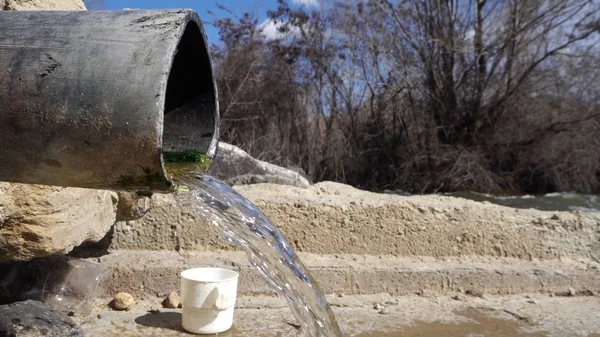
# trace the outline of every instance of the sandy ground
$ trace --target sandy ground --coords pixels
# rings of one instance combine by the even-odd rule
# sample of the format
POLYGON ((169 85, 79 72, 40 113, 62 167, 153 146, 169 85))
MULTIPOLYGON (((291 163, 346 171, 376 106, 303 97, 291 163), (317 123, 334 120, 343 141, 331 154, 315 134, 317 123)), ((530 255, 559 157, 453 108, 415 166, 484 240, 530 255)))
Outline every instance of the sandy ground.
MULTIPOLYGON (((600 337, 600 296, 554 297, 539 294, 479 297, 458 293, 451 296, 412 296, 394 297, 387 294, 347 296, 329 296, 330 301, 345 337, 435 337, 439 336, 454 337, 503 337, 518 336, 573 337, 577 336, 600 337)), ((157 312, 150 312, 151 308, 157 306, 161 298, 144 298, 138 300, 131 310, 123 312, 112 311, 107 305, 110 299, 98 299, 91 315, 85 318, 77 318, 82 324, 87 336, 116 337, 158 336, 162 337, 189 336, 181 327, 181 309, 161 309, 157 312)), ((282 299, 273 297, 240 297, 236 309, 233 329, 218 336, 233 337, 249 336, 256 337, 298 337, 303 336, 296 326, 293 316, 282 299)))

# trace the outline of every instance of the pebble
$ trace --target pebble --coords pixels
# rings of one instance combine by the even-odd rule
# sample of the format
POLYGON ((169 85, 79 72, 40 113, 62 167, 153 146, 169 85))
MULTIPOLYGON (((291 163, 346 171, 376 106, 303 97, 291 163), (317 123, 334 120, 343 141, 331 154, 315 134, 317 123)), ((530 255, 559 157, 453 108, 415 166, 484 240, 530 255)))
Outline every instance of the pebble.
POLYGON ((376 303, 373 307, 373 309, 378 310, 382 310, 384 308, 380 303, 376 303))
POLYGON ((572 297, 576 295, 576 291, 572 288, 569 288, 568 293, 569 296, 572 297))
POLYGON ((390 314, 390 310, 389 309, 384 307, 383 309, 379 311, 379 314, 385 315, 386 314, 390 314))
POLYGON ((118 310, 126 310, 130 308, 133 304, 134 302, 134 298, 131 294, 123 292, 117 294, 114 298, 112 302, 112 305, 113 309, 118 310))
POLYGON ((181 300, 180 296, 175 292, 174 291, 170 293, 165 300, 164 305, 167 308, 178 308, 179 304, 180 304, 181 300))

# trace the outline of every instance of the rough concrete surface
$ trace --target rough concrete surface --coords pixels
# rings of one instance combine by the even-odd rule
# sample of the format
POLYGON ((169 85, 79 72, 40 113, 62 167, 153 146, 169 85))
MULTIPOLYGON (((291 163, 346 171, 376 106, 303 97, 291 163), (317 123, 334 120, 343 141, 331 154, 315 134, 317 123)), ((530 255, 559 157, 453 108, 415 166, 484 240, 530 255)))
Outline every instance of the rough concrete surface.
POLYGON ((257 186, 240 186, 237 190, 259 206, 283 231, 301 251, 329 254, 342 253, 365 254, 389 254, 403 256, 418 255, 438 257, 472 255, 545 259, 561 257, 582 257, 599 259, 600 249, 600 213, 566 212, 547 212, 517 209, 456 198, 433 195, 421 196, 401 196, 366 192, 342 184, 327 182, 317 184, 306 190, 273 185, 257 186))
MULTIPOLYGON (((326 293, 369 294, 384 292, 395 295, 430 294, 447 294, 461 290, 476 294, 515 294, 533 292, 567 294, 571 291, 575 294, 594 294, 600 292, 600 263, 584 259, 574 260, 569 259, 540 261, 525 261, 512 258, 474 257, 458 257, 441 259, 429 257, 407 257, 351 255, 326 255, 301 253, 300 257, 326 293)), ((240 273, 238 291, 240 295, 257 295, 274 294, 247 260, 243 252, 188 252, 180 254, 172 251, 120 251, 94 259, 112 270, 112 275, 103 282, 100 293, 107 297, 123 291, 139 296, 165 296, 180 287, 179 273, 187 268, 202 267, 221 267, 235 270, 240 273)))
POLYGON ((151 198, 149 209, 144 217, 138 220, 118 222, 113 227, 112 237, 109 248, 115 250, 123 249, 142 250, 195 250, 199 251, 210 250, 233 249, 221 239, 219 231, 203 217, 197 214, 193 210, 185 208, 175 194, 154 194, 151 198))
MULTIPOLYGON (((517 209, 451 197, 437 196, 405 196, 371 193, 340 184, 325 181, 305 189, 271 184, 236 186, 236 190, 256 204, 279 227, 297 251, 324 254, 358 254, 410 256, 465 256, 474 255, 531 259, 550 259, 562 257, 600 259, 600 213, 568 212, 551 212, 517 209)), ((232 249, 222 241, 219 231, 202 218, 180 205, 177 195, 154 195, 151 201, 151 208, 144 219, 120 223, 115 224, 111 249, 194 250, 198 251, 232 249)))
MULTIPOLYGON (((469 336, 490 337, 546 336, 551 337, 600 336, 600 297, 553 297, 537 294, 505 296, 490 296, 483 298, 468 296, 434 296, 430 297, 416 296, 396 297, 384 293, 368 296, 332 296, 328 297, 345 337, 465 337, 469 336)), ((111 299, 99 299, 93 316, 79 319, 87 335, 100 337, 175 336, 191 336, 181 328, 181 309, 160 309, 151 313, 151 308, 157 308, 162 298, 147 297, 140 299, 129 312, 111 312, 106 303, 111 299)), ((302 335, 295 326, 295 320, 283 299, 272 297, 240 297, 237 303, 234 315, 234 326, 232 330, 219 334, 218 337, 298 337, 302 335)))

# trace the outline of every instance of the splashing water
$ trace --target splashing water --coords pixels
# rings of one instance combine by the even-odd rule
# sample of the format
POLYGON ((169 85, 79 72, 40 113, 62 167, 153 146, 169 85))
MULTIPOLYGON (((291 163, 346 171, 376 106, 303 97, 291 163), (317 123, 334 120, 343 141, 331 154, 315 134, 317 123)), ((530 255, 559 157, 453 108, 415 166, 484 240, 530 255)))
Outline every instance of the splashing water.
POLYGON ((221 229, 225 240, 237 245, 245 250, 249 260, 271 286, 286 298, 293 313, 307 336, 316 337, 343 337, 334 316, 321 290, 299 258, 282 234, 257 207, 226 184, 207 176, 186 175, 179 183, 186 187, 180 188, 178 193, 190 197, 184 197, 182 202, 199 214, 204 216, 221 229))

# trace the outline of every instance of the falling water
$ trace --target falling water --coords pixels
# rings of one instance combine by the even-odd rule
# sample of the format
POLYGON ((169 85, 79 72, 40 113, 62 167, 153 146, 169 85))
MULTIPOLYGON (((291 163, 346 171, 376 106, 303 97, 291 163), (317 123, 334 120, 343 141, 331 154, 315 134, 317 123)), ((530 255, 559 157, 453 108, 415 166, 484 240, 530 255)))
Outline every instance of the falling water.
POLYGON ((250 262, 260 273, 270 285, 286 298, 292 311, 307 336, 316 337, 343 337, 334 316, 320 288, 282 234, 257 207, 226 184, 211 177, 187 173, 180 181, 179 193, 184 204, 207 218, 222 231, 224 239, 244 249, 250 262))

